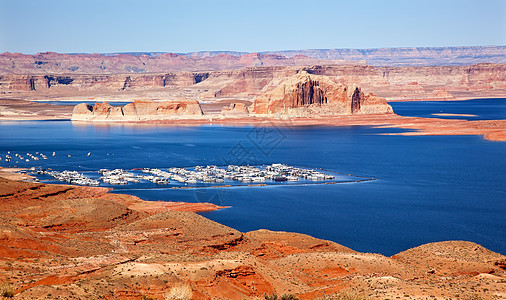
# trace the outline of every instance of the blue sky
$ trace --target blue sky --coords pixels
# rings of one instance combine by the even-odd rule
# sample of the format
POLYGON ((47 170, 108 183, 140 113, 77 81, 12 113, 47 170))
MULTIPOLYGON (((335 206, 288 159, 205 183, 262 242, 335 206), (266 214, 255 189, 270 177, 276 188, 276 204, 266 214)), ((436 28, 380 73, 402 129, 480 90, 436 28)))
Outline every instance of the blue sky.
POLYGON ((365 48, 437 46, 506 45, 506 0, 456 1, 452 0, 332 1, 309 0, 303 1, 239 1, 157 1, 67 0, 34 1, 18 0, 0 0, 0 51, 19 52, 29 54, 47 51, 72 53, 77 52, 98 53, 140 51, 185 52, 204 50, 230 50, 251 52, 274 50, 338 48, 365 48))

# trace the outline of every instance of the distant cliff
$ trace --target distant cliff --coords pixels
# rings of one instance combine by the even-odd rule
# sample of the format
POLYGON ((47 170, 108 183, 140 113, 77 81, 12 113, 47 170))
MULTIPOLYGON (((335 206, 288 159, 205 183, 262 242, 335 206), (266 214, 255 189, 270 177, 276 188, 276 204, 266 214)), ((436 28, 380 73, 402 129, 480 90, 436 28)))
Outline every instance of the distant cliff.
MULTIPOLYGON (((414 47, 392 48, 352 49, 315 49, 295 50, 273 51, 260 52, 260 54, 271 54, 280 55, 290 58, 298 55, 302 55, 316 59, 327 60, 335 60, 366 61, 368 65, 377 66, 433 66, 450 65, 455 66, 468 65, 482 63, 506 63, 506 46, 461 46, 459 47, 414 47)), ((200 51, 182 54, 188 57, 210 57, 225 54, 235 56, 239 56, 247 54, 246 52, 222 51, 200 51)), ((138 56, 145 55, 156 56, 164 53, 143 52, 141 53, 130 53, 138 56)))
POLYGON ((299 55, 288 58, 281 55, 252 53, 239 56, 220 54, 215 56, 199 57, 192 57, 171 53, 166 53, 155 56, 124 54, 109 55, 93 54, 64 54, 51 52, 39 53, 32 55, 5 52, 0 55, 0 74, 33 75, 45 75, 49 74, 58 75, 91 74, 100 75, 109 74, 138 74, 191 71, 212 71, 230 69, 239 69, 249 67, 290 66, 295 66, 321 64, 329 65, 336 64, 366 64, 363 62, 339 60, 315 59, 303 55, 299 55))
POLYGON ((303 55, 317 59, 347 60, 358 61, 366 61, 368 65, 377 66, 458 66, 482 63, 506 63, 506 46, 469 46, 467 47, 421 47, 399 48, 356 49, 326 49, 304 50, 280 51, 265 52, 265 54, 275 54, 290 57, 298 55, 303 55))
POLYGON ((339 84, 331 80, 328 76, 312 75, 304 71, 302 71, 297 74, 289 78, 270 91, 256 98, 254 102, 254 112, 257 114, 280 114, 313 116, 324 115, 376 114, 393 113, 392 108, 387 104, 386 99, 378 97, 372 93, 364 94, 358 86, 354 85, 347 85, 339 84))
POLYGON ((193 101, 187 100, 185 101, 166 101, 162 102, 148 101, 135 101, 124 106, 112 106, 106 102, 102 103, 98 103, 93 106, 83 103, 76 105, 73 111, 72 120, 77 121, 140 121, 163 120, 172 119, 180 117, 189 118, 193 116, 199 116, 203 115, 202 110, 198 101, 193 101))
POLYGON ((323 75, 331 77, 333 81, 346 85, 356 84, 365 90, 390 100, 431 100, 460 99, 480 97, 506 97, 506 64, 478 64, 467 66, 412 67, 376 67, 364 65, 317 65, 297 67, 285 67, 279 66, 203 72, 173 72, 142 74, 69 74, 61 75, 50 73, 43 75, 0 75, 0 98, 15 99, 81 99, 92 100, 122 99, 127 102, 136 99, 179 99, 215 101, 222 99, 232 100, 225 105, 239 101, 250 101, 274 88, 278 84, 302 70, 314 75, 323 75))

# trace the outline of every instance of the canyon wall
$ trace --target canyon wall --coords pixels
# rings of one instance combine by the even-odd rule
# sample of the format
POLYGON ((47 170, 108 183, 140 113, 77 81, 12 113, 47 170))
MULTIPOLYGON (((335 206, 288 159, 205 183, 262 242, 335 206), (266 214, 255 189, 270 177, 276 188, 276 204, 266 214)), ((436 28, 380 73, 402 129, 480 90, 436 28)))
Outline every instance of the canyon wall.
POLYGON ((233 69, 239 69, 250 67, 286 66, 352 64, 366 64, 374 66, 459 66, 483 63, 506 63, 506 46, 475 46, 471 47, 432 47, 357 49, 314 49, 279 51, 273 51, 254 53, 227 51, 205 51, 179 54, 159 52, 145 52, 94 54, 68 54, 49 52, 39 53, 32 55, 5 52, 0 55, 0 74, 36 74, 43 75, 51 73, 56 74, 115 74, 156 73, 190 71, 207 71, 233 69))
POLYGON ((294 66, 318 64, 365 64, 364 61, 354 61, 319 59, 311 58, 303 55, 299 55, 289 58, 275 54, 265 54, 253 53, 236 56, 222 54, 210 57, 190 57, 183 55, 171 53, 166 53, 155 56, 122 54, 111 55, 93 54, 66 54, 50 52, 40 53, 33 55, 26 55, 18 53, 5 53, 0 54, 0 74, 25 74, 34 75, 57 74, 126 74, 155 73, 193 71, 207 71, 231 69, 239 69, 248 67, 287 66, 294 66))
POLYGON ((189 86, 200 82, 208 77, 210 73, 202 72, 180 72, 178 73, 148 74, 142 75, 138 74, 128 75, 121 74, 117 75, 55 75, 51 74, 45 75, 0 75, 0 89, 15 91, 36 91, 40 93, 50 93, 55 90, 62 89, 72 90, 107 91, 121 91, 130 88, 151 88, 171 86, 189 86))
POLYGON ((81 74, 13 75, 0 75, 0 98, 40 99, 40 97, 55 98, 61 97, 100 100, 101 95, 124 99, 128 101, 135 99, 189 99, 203 101, 214 101, 219 99, 246 100, 250 101, 268 91, 302 69, 310 74, 330 76, 333 81, 345 85, 356 84, 362 88, 388 100, 425 100, 458 99, 481 97, 506 97, 506 64, 478 64, 469 66, 413 67, 375 67, 363 65, 344 65, 293 67, 261 67, 232 70, 201 72, 181 72, 140 74, 91 75, 81 74))
POLYGON ((181 117, 188 118, 203 115, 202 110, 198 101, 166 101, 162 102, 148 101, 135 101, 124 106, 112 106, 106 102, 102 103, 97 103, 93 106, 85 103, 78 104, 74 108, 72 116, 72 121, 137 121, 166 120, 181 117))

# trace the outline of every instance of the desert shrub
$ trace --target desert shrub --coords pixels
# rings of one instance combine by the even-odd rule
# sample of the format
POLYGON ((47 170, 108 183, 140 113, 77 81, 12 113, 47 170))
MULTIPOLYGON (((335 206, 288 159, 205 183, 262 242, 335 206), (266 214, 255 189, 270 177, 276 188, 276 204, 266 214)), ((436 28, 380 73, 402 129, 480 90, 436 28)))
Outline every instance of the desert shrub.
POLYGON ((363 296, 355 294, 345 293, 344 294, 340 294, 333 298, 331 299, 338 300, 366 300, 367 298, 363 296))
POLYGON ((187 284, 179 284, 174 286, 164 295, 164 299, 167 300, 188 300, 192 299, 193 293, 191 286, 187 284))
POLYGON ((3 297, 12 298, 14 295, 14 290, 11 284, 10 284, 6 282, 0 285, 0 295, 3 297))

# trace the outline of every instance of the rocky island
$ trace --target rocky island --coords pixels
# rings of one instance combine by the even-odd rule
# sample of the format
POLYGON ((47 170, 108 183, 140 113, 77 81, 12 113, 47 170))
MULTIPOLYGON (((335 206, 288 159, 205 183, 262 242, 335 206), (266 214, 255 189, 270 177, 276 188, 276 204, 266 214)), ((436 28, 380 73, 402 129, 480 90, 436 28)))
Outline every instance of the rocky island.
POLYGON ((327 76, 309 74, 307 71, 302 71, 284 81, 270 91, 258 97, 254 101, 254 106, 253 111, 257 114, 275 114, 299 116, 308 116, 317 117, 323 115, 342 115, 365 114, 382 114, 393 113, 392 109, 387 103, 385 98, 378 97, 372 93, 364 94, 359 86, 353 85, 346 86, 335 82, 327 76))
POLYGON ((192 116, 203 116, 202 110, 198 101, 165 101, 161 102, 137 100, 122 107, 116 106, 112 106, 106 102, 102 103, 98 103, 93 106, 82 103, 75 106, 72 115, 72 120, 77 121, 138 121, 161 120, 179 118, 183 117, 188 119, 192 116))

